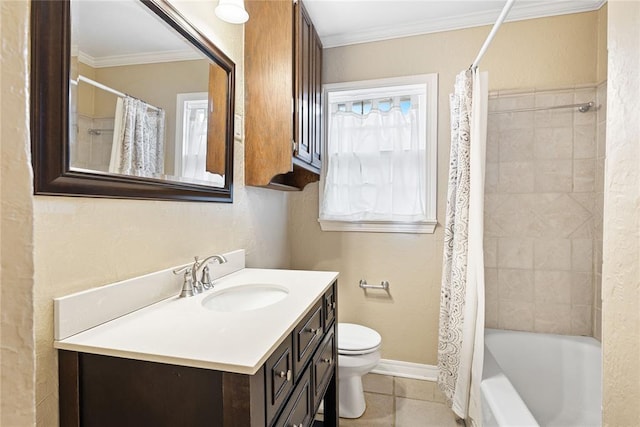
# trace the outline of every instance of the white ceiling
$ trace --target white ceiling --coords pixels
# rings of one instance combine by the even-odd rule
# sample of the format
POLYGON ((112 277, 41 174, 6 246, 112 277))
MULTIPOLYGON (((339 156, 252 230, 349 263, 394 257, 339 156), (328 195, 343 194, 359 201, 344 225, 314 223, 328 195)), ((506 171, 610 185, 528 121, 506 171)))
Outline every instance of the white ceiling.
MULTIPOLYGON (((506 1, 461 0, 302 0, 316 28, 325 48, 449 30, 492 24, 496 21, 506 1)), ((516 0, 506 20, 511 21, 595 10, 599 9, 606 0, 516 0)))
MULTIPOLYGON (((420 34, 493 24, 499 15, 506 0, 303 0, 325 48, 420 34)), ((81 60, 95 67, 203 58, 202 54, 168 28, 166 24, 137 0, 73 0, 71 18, 74 40, 74 48, 80 51, 81 60)), ((508 16, 507 21, 595 10, 599 9, 606 0, 516 0, 508 16)), ((174 4, 183 1, 210 1, 212 9, 218 0, 173 0, 174 4)))
POLYGON ((73 0, 71 4, 72 48, 78 52, 81 61, 94 67, 115 66, 119 65, 161 62, 176 60, 201 59, 205 56, 196 49, 139 1, 105 0, 73 0))

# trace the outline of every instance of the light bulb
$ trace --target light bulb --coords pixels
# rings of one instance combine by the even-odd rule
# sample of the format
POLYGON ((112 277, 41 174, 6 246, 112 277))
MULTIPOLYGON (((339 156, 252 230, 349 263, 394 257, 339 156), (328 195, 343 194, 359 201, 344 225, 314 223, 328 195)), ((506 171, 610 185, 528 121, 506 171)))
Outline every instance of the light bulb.
POLYGON ((222 20, 229 23, 236 24, 241 24, 246 22, 250 18, 244 7, 244 0, 219 0, 218 6, 215 9, 215 14, 222 20))

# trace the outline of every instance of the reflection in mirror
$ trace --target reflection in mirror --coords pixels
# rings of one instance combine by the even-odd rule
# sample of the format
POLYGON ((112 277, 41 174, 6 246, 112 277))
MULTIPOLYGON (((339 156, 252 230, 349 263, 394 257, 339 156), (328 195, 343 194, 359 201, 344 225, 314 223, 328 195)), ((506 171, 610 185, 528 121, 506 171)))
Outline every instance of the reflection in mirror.
POLYGON ((71 0, 71 38, 69 120, 69 165, 71 171, 143 177, 224 188, 227 133, 227 100, 229 96, 227 71, 211 60, 138 0, 99 1, 93 0, 71 0))

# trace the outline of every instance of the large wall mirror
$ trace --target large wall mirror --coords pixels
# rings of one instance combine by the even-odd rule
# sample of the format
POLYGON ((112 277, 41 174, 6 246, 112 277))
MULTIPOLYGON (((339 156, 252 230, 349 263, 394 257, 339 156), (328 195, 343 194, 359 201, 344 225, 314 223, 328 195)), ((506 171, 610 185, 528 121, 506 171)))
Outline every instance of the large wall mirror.
POLYGON ((153 199, 167 199, 232 202, 234 90, 235 64, 197 30, 166 0, 66 0, 62 1, 34 0, 32 6, 32 147, 36 194, 153 199))

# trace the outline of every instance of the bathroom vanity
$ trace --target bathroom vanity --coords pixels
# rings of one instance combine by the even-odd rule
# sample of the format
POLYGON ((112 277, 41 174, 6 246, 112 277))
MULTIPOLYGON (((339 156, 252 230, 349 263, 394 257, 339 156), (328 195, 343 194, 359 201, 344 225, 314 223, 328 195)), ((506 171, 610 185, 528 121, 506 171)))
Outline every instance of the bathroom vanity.
MULTIPOLYGON (((337 350, 335 319, 337 307, 336 273, 286 270, 243 269, 214 280, 214 289, 190 298, 170 297, 76 333, 65 326, 85 322, 79 319, 93 314, 75 312, 65 320, 63 312, 86 306, 89 301, 56 301, 56 337, 55 346, 59 351, 60 422, 61 426, 240 426, 285 426, 338 425, 337 350), (265 294, 252 301, 253 290, 275 294, 279 289, 287 294, 261 307, 270 297, 265 294), (315 420, 321 401, 324 405, 323 424, 315 420), (233 299, 236 292, 241 298, 233 299)), ((93 300, 102 303, 105 297, 94 296, 93 300)), ((106 295, 118 294, 112 288, 106 295)))

